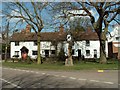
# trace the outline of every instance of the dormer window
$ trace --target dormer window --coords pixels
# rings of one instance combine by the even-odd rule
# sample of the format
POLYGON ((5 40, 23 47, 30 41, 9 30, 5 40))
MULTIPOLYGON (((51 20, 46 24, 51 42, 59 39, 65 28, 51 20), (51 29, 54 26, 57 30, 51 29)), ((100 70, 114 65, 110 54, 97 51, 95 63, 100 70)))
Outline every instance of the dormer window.
POLYGON ((90 41, 88 40, 86 40, 86 46, 90 46, 90 41))
POLYGON ((17 40, 15 43, 15 46, 19 46, 19 42, 17 40))

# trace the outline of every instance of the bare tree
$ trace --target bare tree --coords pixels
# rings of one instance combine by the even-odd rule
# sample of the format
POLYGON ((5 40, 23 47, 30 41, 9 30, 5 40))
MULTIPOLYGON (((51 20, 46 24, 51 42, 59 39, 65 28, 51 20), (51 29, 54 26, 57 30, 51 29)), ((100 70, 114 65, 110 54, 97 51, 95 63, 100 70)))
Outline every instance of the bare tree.
POLYGON ((7 23, 4 25, 2 25, 1 38, 2 36, 2 44, 1 42, 2 46, 2 53, 5 55, 2 55, 3 59, 5 59, 5 63, 6 62, 9 56, 10 51, 9 53, 10 48, 8 47, 10 47, 9 42, 10 41, 9 36, 10 31, 9 28, 9 22, 5 22, 7 23))
POLYGON ((60 6, 59 10, 63 11, 62 16, 58 16, 61 18, 64 18, 68 20, 69 20, 70 17, 77 16, 88 16, 90 18, 91 24, 93 28, 96 32, 98 36, 100 43, 100 63, 105 63, 107 62, 105 48, 105 41, 107 40, 106 35, 107 34, 109 30, 108 29, 111 24, 113 24, 112 21, 114 21, 118 23, 119 25, 120 23, 120 22, 118 18, 120 15, 120 1, 112 2, 88 2, 90 1, 84 2, 79 2, 75 1, 77 2, 66 3, 65 2, 66 6, 64 4, 60 3, 61 7, 60 6), (98 14, 98 18, 95 17, 97 16, 92 14, 94 13, 90 11, 93 10, 98 14), (82 13, 75 13, 72 11, 77 11, 75 10, 80 11, 82 11, 82 13))
POLYGON ((4 9, 3 12, 3 13, 6 17, 10 19, 13 18, 17 18, 19 19, 17 23, 16 24, 20 22, 24 22, 24 21, 31 26, 31 27, 35 32, 37 36, 38 51, 37 64, 41 64, 40 48, 40 34, 41 30, 45 27, 44 26, 43 20, 41 14, 43 9, 45 9, 45 8, 48 4, 48 2, 36 2, 30 1, 32 2, 22 2, 16 1, 18 2, 11 2, 5 3, 8 10, 4 9), (11 14, 10 10, 13 11, 15 11, 13 12, 18 14, 11 14))

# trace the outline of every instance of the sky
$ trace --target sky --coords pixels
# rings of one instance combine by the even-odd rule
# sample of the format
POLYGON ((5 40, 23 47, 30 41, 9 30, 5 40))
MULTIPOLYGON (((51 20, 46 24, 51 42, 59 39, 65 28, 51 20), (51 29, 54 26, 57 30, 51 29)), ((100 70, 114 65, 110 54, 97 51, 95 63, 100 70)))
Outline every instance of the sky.
MULTIPOLYGON (((51 16, 47 11, 43 10, 42 14, 42 18, 43 18, 45 23, 52 23, 47 21, 49 21, 53 20, 50 18, 51 16)), ((42 30, 43 32, 54 31, 55 31, 52 27, 48 26, 48 24, 45 25, 46 28, 42 30)), ((26 25, 26 23, 25 23, 21 25, 18 24, 16 28, 13 28, 15 29, 13 30, 18 29, 20 30, 25 29, 26 25)), ((95 20, 97 20, 99 16, 98 17, 98 12, 97 14, 93 8, 90 12, 92 12, 92 15, 95 16, 95 20)), ((12 19, 10 22, 11 26, 15 24, 18 20, 19 19, 12 19)), ((17 15, 17 13, 13 11, 11 11, 11 14, 17 15)), ((5 24, 5 23, 4 19, 2 23, 0 23, 1 24, 5 24)), ((113 28, 109 27, 109 30, 112 31, 112 29, 113 28)), ((0 5, 0 10, 2 7, 2 5, 0 5)), ((114 22, 110 24, 115 24, 115 22, 114 22)), ((29 8, 32 8, 29 6, 28 4, 29 8)), ((1 18, 0 20, 2 20, 1 18)), ((56 1, 57 1, 58 0, 56 0, 56 1)))
MULTIPOLYGON (((46 12, 48 11, 43 10, 41 14, 42 16, 43 21, 44 19, 44 23, 49 23, 46 21, 50 21, 50 15, 46 12)), ((23 24, 18 24, 14 29, 14 30, 18 29, 19 30, 25 29, 27 24, 24 20, 23 24)), ((10 26, 15 26, 15 23, 19 21, 21 19, 15 18, 14 18, 10 20, 10 26)), ((49 31, 53 31, 53 30, 50 26, 49 29, 47 24, 45 24, 44 26, 45 28, 41 31, 45 32, 49 31)), ((19 17, 19 14, 17 12, 13 11, 9 11, 11 15, 18 15, 19 17)), ((27 6, 27 3, 25 3, 28 8, 32 9, 32 7, 28 4, 27 6)), ((2 23, 4 26, 6 22, 4 18, 2 23)), ((4 8, 4 4, 3 2, 3 6, 4 8)), ((18 9, 14 9, 17 10, 18 12, 18 9)), ((32 11, 32 13, 33 13, 33 12, 32 11)), ((24 14, 24 13, 23 12, 23 14, 24 14)), ((33 31, 33 30, 32 29, 32 31, 33 31)))

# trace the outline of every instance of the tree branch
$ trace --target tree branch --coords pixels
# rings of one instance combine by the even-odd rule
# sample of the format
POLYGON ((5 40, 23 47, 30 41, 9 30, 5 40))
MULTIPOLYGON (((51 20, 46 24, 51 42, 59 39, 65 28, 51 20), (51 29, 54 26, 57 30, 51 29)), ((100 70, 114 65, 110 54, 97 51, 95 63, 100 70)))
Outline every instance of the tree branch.
POLYGON ((84 12, 86 12, 89 17, 90 15, 92 25, 95 21, 95 18, 94 17, 84 5, 79 2, 78 3, 84 8, 82 9, 86 11, 84 12))
POLYGON ((109 4, 112 2, 108 2, 106 5, 105 10, 110 7, 115 5, 119 5, 120 3, 120 1, 115 3, 109 4))
POLYGON ((114 14, 112 18, 108 21, 109 23, 113 20, 115 20, 113 19, 117 16, 118 12, 115 13, 117 14, 114 14))
POLYGON ((32 2, 31 3, 34 9, 35 17, 36 15, 37 26, 40 27, 42 23, 39 23, 38 18, 38 14, 36 9, 35 4, 36 3, 32 2))
POLYGON ((116 21, 120 26, 120 22, 115 19, 112 20, 116 21))
POLYGON ((20 2, 16 2, 16 4, 20 6, 22 8, 29 18, 28 20, 29 20, 37 26, 37 23, 35 23, 27 10, 28 9, 25 9, 23 5, 20 4, 20 2))

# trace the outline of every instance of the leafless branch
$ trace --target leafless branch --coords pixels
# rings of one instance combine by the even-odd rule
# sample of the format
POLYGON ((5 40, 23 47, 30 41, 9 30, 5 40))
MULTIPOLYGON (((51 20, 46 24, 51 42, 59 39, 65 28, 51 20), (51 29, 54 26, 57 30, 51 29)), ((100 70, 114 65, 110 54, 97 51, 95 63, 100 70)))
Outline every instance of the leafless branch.
POLYGON ((117 15, 118 13, 116 11, 116 15, 115 13, 109 21, 108 20, 109 24, 113 19, 114 21, 114 19, 117 15))
POLYGON ((116 5, 120 5, 120 1, 118 2, 113 3, 109 2, 107 3, 105 9, 106 9, 112 6, 116 5))
POLYGON ((116 21, 120 26, 120 21, 118 21, 115 19, 112 20, 116 21))

